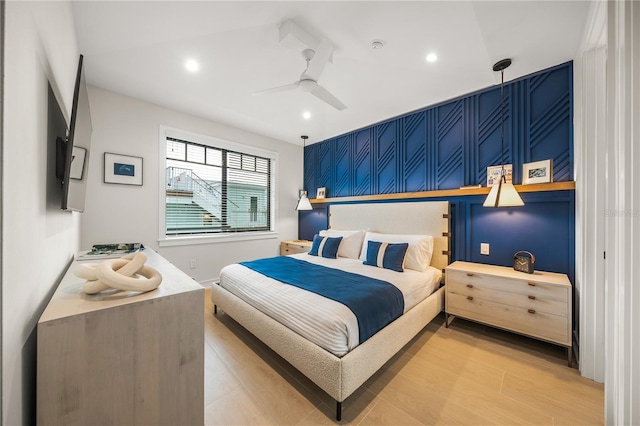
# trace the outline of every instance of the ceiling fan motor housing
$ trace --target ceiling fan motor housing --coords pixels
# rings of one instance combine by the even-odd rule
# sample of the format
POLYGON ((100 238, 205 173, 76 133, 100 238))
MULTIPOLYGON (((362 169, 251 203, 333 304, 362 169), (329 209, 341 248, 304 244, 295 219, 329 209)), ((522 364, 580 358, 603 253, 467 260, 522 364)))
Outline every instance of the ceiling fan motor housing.
POLYGON ((313 80, 309 79, 304 79, 299 81, 299 88, 304 91, 306 92, 310 92, 311 91, 317 86, 317 82, 313 80))

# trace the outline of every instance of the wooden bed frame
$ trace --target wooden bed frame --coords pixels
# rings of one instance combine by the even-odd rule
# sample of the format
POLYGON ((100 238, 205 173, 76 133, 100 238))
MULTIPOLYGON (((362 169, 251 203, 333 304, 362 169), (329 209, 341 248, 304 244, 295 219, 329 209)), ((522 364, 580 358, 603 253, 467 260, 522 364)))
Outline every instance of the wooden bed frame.
MULTIPOLYGON (((337 357, 274 320, 218 285, 213 285, 211 295, 216 311, 218 307, 253 334, 336 400, 336 420, 341 420, 341 404, 346 399, 414 337, 444 308, 444 287, 441 288, 363 343, 342 357, 337 357)), ((443 270, 449 263, 449 202, 405 202, 401 203, 330 205, 330 227, 342 230, 361 229, 390 234, 425 234, 434 236, 434 248, 431 265, 443 270)))

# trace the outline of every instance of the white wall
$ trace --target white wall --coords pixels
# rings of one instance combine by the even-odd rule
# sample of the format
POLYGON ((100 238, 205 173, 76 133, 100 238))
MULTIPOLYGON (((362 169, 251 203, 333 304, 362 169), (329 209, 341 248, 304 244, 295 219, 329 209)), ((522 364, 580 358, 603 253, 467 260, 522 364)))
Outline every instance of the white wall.
POLYGON ((297 214, 294 210, 298 191, 302 186, 302 147, 196 117, 95 87, 89 86, 89 95, 93 124, 92 150, 90 158, 86 204, 81 223, 81 246, 87 249, 97 243, 120 242, 140 242, 158 251, 178 267, 200 282, 207 283, 217 278, 222 267, 234 262, 279 254, 279 240, 297 238, 297 214), (258 240, 166 247, 158 247, 159 218, 158 214, 159 196, 159 179, 164 179, 164 173, 159 173, 159 125, 167 126, 272 151, 278 153, 277 175, 276 228, 279 233, 278 238, 258 240), (103 156, 105 152, 143 157, 143 187, 103 183, 103 156), (189 267, 191 259, 195 259, 197 266, 194 270, 189 267))
POLYGON ((77 213, 61 212, 58 206, 46 202, 56 178, 48 170, 47 112, 49 80, 68 118, 70 112, 78 54, 70 2, 10 2, 6 3, 3 129, 2 192, 3 217, 2 260, 2 423, 9 425, 29 424, 35 421, 35 331, 36 323, 79 243, 79 218, 77 213))

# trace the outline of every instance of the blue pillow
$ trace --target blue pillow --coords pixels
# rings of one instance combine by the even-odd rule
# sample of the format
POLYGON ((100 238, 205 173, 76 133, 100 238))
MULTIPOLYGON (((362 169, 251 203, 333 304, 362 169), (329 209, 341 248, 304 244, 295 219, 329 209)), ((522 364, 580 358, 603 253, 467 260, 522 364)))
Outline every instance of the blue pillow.
POLYGON ((307 254, 315 256, 320 256, 326 258, 337 258, 337 254, 338 250, 342 237, 322 237, 318 235, 315 235, 313 241, 311 250, 307 254))
POLYGON ((366 260, 362 263, 366 265, 375 266, 399 272, 403 272, 403 265, 406 252, 408 248, 408 243, 403 243, 393 244, 384 242, 368 241, 366 260))

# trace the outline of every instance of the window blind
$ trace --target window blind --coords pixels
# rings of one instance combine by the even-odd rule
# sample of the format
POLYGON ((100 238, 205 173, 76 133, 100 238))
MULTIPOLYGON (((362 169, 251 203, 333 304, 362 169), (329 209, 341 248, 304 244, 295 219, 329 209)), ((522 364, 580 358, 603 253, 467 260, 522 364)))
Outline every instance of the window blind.
POLYGON ((271 180, 272 160, 267 158, 167 137, 166 142, 166 167, 165 184, 166 188, 165 217, 166 236, 177 235, 262 231, 271 230, 271 180))

